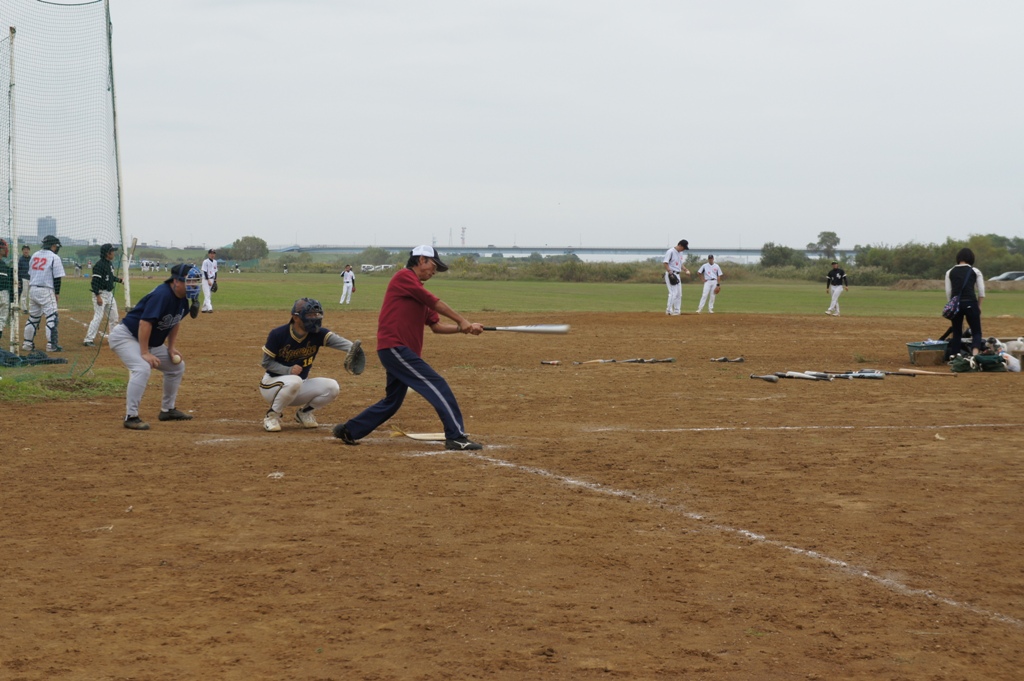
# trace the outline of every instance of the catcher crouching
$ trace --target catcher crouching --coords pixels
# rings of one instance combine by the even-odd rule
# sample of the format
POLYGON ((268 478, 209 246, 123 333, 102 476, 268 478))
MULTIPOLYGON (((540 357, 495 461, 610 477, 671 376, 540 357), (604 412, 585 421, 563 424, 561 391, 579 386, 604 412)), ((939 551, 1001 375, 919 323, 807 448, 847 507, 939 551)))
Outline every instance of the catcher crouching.
POLYGON ((264 429, 269 432, 281 431, 280 421, 285 407, 299 406, 294 419, 305 429, 319 426, 313 411, 332 402, 340 392, 339 383, 333 379, 320 377, 309 378, 309 372, 321 347, 329 347, 346 353, 344 365, 348 372, 359 376, 365 368, 366 357, 359 340, 351 341, 322 327, 323 309, 319 301, 309 298, 302 298, 294 302, 289 323, 271 330, 263 349, 262 365, 266 372, 260 384, 261 397, 270 405, 263 422, 264 429))

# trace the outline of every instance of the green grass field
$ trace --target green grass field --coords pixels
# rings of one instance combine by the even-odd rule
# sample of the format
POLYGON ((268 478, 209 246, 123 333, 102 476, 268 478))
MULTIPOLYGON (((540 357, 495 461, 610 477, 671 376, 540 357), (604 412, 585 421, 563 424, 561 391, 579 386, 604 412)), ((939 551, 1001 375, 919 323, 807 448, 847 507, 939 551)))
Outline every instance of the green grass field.
MULTIPOLYGON (((449 279, 442 273, 426 284, 430 290, 459 311, 556 312, 561 311, 664 312, 667 292, 663 284, 472 281, 449 279)), ((288 309, 296 298, 305 296, 320 299, 328 313, 338 308, 342 280, 335 274, 242 273, 220 275, 220 292, 215 297, 215 306, 220 309, 288 309)), ((762 280, 724 283, 716 305, 719 313, 746 313, 822 315, 831 301, 823 284, 762 280)), ((909 291, 878 287, 852 287, 840 300, 842 314, 852 316, 885 316, 938 317, 945 300, 942 291, 909 291)), ((351 308, 366 310, 379 309, 390 274, 358 275, 351 308)), ((1012 315, 1019 316, 1024 310, 1024 291, 990 291, 984 302, 984 316, 1012 315)), ((60 307, 75 310, 88 310, 91 303, 87 279, 65 279, 60 307)), ((683 312, 695 311, 701 290, 699 283, 683 284, 683 312)), ((151 279, 133 278, 132 285, 133 301, 137 301, 164 279, 155 277, 151 279)), ((119 294, 118 303, 123 312, 123 301, 119 294)))

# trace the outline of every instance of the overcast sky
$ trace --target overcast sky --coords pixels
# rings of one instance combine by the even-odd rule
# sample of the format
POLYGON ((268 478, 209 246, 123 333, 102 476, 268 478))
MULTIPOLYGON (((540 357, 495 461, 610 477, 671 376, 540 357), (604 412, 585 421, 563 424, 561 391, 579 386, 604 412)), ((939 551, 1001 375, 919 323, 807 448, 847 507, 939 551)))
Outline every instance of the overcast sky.
POLYGON ((467 245, 666 247, 685 237, 697 248, 758 247, 768 241, 801 248, 823 231, 836 231, 843 246, 942 241, 975 233, 1024 234, 1024 3, 1017 0, 805 0, 176 0, 172 2, 110 1, 126 224, 129 234, 151 243, 224 245, 253 234, 272 244, 461 245, 463 226, 467 245))

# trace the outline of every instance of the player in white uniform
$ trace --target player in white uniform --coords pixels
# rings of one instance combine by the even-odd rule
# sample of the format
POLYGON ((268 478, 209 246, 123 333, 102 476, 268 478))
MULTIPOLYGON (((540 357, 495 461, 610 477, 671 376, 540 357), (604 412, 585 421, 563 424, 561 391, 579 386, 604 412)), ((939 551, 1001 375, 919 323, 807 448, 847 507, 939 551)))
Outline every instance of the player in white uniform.
POLYGON ((696 313, 701 314, 706 302, 708 305, 708 310, 710 314, 714 314, 714 307, 716 296, 716 289, 724 275, 719 265, 715 263, 713 255, 708 255, 707 262, 701 265, 697 273, 702 275, 704 283, 702 295, 696 313))
POLYGON ((350 304, 351 300, 351 296, 355 289, 354 285, 355 279, 355 275, 352 269, 351 265, 346 265, 344 270, 341 275, 343 279, 343 290, 339 304, 350 304))
POLYGON ((212 288, 216 281, 218 266, 215 249, 209 249, 207 257, 203 262, 201 266, 202 278, 202 288, 204 299, 201 312, 206 313, 213 313, 212 298, 212 288))
POLYGON ((58 337, 58 302, 62 278, 66 275, 61 259, 57 254, 62 246, 58 238, 52 235, 46 235, 42 242, 42 248, 33 255, 30 262, 30 286, 28 319, 23 336, 23 350, 30 351, 34 349, 34 339, 42 318, 46 317, 45 335, 47 340, 46 352, 62 352, 58 337))
POLYGON ((684 239, 679 241, 677 245, 667 250, 663 260, 665 272, 664 278, 668 291, 666 314, 677 317, 681 311, 681 272, 685 271, 688 276, 691 272, 684 266, 682 252, 688 250, 688 241, 684 239), (674 276, 676 283, 671 283, 674 276))

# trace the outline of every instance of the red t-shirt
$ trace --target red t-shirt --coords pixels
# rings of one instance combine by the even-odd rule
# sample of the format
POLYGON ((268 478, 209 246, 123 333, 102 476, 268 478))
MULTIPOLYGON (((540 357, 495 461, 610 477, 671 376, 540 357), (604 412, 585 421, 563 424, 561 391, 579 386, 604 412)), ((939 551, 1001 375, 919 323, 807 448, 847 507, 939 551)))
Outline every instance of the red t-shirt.
POLYGON ((440 321, 440 317, 434 309, 439 299, 427 290, 414 272, 408 268, 403 268, 394 274, 387 287, 378 321, 377 350, 403 346, 407 347, 418 355, 422 355, 425 326, 432 325, 440 321))

